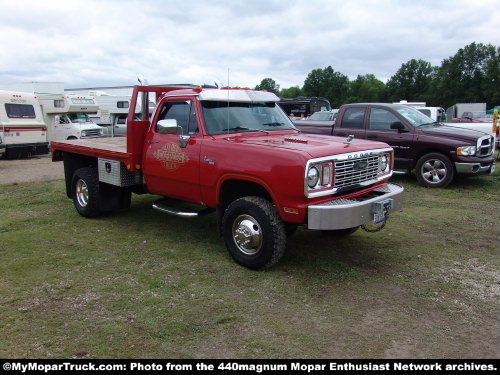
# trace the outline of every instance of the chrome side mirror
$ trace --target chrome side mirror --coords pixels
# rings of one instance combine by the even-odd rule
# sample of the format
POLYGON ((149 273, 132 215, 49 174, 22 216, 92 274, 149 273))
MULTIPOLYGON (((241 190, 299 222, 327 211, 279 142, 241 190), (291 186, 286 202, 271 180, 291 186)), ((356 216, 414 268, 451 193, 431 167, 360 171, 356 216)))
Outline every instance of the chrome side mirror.
POLYGON ((157 132, 161 134, 180 134, 182 131, 181 127, 177 125, 177 120, 175 119, 164 119, 166 120, 162 120, 158 121, 157 126, 157 132))
POLYGON ((185 148, 187 145, 190 139, 190 136, 188 135, 180 135, 179 144, 181 148, 185 148))

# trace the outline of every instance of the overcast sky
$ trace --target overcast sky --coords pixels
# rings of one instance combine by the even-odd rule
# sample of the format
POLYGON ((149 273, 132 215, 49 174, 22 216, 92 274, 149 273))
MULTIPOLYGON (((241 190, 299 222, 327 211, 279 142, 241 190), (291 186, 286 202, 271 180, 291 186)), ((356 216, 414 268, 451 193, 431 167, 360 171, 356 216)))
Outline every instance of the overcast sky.
POLYGON ((266 77, 273 77, 282 88, 301 84, 312 69, 332 65, 334 69, 354 78, 359 74, 372 73, 384 80, 390 77, 402 63, 412 58, 422 58, 436 65, 472 41, 500 45, 499 0, 431 1, 351 1, 274 1, 270 0, 226 1, 132 1, 124 0, 50 1, 0 0, 0 82, 64 81, 67 88, 135 84, 137 74, 142 73, 152 83, 212 83, 215 79, 226 84, 229 67, 231 85, 254 86, 266 77))

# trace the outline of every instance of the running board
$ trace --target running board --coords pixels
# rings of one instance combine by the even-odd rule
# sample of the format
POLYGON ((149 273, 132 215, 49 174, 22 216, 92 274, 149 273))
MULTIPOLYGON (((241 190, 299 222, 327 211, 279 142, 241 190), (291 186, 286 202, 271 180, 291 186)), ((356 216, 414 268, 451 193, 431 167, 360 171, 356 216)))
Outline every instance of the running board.
POLYGON ((187 218, 197 217, 205 215, 214 212, 215 210, 211 208, 206 208, 199 211, 192 212, 182 211, 179 210, 172 207, 167 206, 163 203, 160 201, 158 201, 153 203, 152 208, 160 212, 177 216, 187 218))

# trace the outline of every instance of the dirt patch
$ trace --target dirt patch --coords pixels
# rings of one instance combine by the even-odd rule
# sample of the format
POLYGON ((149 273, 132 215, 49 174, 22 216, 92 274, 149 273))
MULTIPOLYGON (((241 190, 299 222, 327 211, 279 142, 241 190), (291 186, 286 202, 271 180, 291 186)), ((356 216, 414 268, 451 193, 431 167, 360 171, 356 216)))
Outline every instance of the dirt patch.
POLYGON ((44 181, 60 179, 64 178, 63 162, 52 162, 50 155, 45 155, 43 156, 35 157, 24 159, 9 160, 5 159, 0 160, 0 184, 7 184, 27 182, 38 181, 44 181))

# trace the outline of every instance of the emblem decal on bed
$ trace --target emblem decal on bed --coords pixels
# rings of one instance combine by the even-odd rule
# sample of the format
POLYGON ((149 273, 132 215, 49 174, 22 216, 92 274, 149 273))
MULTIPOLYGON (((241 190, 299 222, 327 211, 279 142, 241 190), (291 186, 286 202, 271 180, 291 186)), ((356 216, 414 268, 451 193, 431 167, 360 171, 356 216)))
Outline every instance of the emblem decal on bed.
POLYGON ((172 171, 178 169, 182 165, 189 161, 188 155, 182 150, 178 144, 174 143, 167 143, 161 148, 155 151, 153 155, 155 159, 161 162, 165 169, 172 171))

